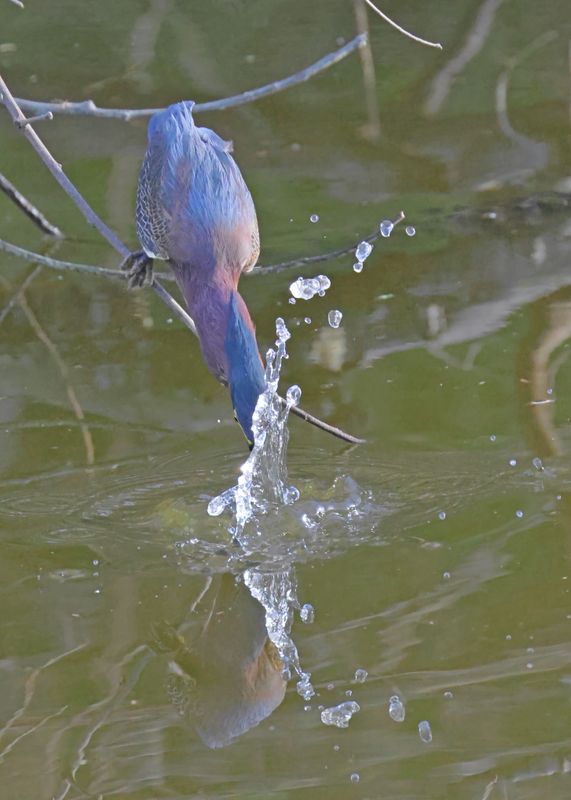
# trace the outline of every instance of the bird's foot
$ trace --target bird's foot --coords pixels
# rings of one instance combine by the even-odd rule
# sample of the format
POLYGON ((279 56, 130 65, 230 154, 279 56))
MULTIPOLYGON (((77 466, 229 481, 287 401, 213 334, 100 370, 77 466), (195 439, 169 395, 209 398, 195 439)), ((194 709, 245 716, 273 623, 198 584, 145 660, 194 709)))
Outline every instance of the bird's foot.
POLYGON ((121 269, 127 273, 128 288, 130 289, 147 287, 152 285, 154 279, 153 264, 153 259, 148 256, 144 251, 137 251, 129 254, 124 260, 121 265, 121 269))

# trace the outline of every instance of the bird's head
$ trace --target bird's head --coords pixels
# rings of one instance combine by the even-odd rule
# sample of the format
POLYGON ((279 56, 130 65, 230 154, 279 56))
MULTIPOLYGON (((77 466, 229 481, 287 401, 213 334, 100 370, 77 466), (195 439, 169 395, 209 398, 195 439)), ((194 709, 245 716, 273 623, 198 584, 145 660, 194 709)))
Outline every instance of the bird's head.
POLYGON ((265 389, 264 372, 256 341, 254 326, 244 302, 237 292, 233 292, 230 301, 228 322, 224 346, 228 365, 227 376, 234 412, 251 449, 254 443, 254 437, 252 429, 252 418, 259 396, 265 389))

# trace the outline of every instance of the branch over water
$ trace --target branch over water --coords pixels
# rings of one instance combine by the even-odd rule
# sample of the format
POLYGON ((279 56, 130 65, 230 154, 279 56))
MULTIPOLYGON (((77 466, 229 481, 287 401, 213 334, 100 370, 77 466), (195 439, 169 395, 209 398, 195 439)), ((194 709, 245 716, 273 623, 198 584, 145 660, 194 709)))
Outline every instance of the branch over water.
MULTIPOLYGON (((95 227, 100 233, 123 258, 130 253, 129 249, 94 211, 62 169, 62 165, 55 160, 51 153, 32 127, 32 123, 27 119, 0 74, 0 98, 16 126, 29 141, 51 173, 70 198, 74 201, 89 224, 95 227)), ((155 277, 151 287, 177 318, 196 335, 196 327, 193 320, 155 277)), ((299 415, 312 424, 350 443, 357 443, 361 441, 355 437, 329 425, 304 412, 305 416, 299 415)))
MULTIPOLYGON (((306 68, 290 76, 251 90, 225 98, 194 104, 193 113, 222 110, 246 104, 280 92, 307 81, 339 62, 367 43, 366 35, 360 34, 346 44, 325 56, 306 68)), ((164 109, 161 108, 123 109, 99 108, 92 100, 77 102, 64 101, 60 102, 44 102, 19 98, 15 99, 22 109, 38 113, 51 112, 63 115, 82 115, 128 121, 137 118, 150 116, 164 109)))

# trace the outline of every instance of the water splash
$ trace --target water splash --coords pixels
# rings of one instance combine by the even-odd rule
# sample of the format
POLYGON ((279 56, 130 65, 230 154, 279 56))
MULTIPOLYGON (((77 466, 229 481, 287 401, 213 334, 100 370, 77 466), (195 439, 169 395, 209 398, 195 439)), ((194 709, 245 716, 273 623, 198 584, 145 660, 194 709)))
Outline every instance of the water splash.
POLYGON ((276 348, 268 350, 266 358, 266 389, 259 397, 251 424, 254 437, 254 446, 249 457, 241 467, 241 473, 237 485, 228 489, 211 500, 207 509, 210 516, 218 516, 228 509, 233 512, 234 524, 228 529, 235 540, 247 551, 251 545, 251 539, 261 535, 260 519, 274 508, 293 503, 299 498, 299 490, 288 485, 286 459, 288 438, 287 419, 291 407, 298 404, 301 397, 301 388, 294 385, 287 390, 285 403, 278 397, 278 386, 282 363, 287 356, 286 343, 291 336, 282 317, 276 320, 276 348))
MULTIPOLYGON (((284 403, 278 395, 278 385, 283 360, 288 358, 286 344, 291 335, 281 317, 276 322, 276 349, 269 349, 266 356, 265 390, 258 399, 252 422, 254 446, 250 455, 240 469, 241 473, 237 484, 211 500, 207 512, 214 517, 229 509, 232 513, 232 523, 227 530, 242 549, 234 556, 238 561, 251 554, 265 542, 272 526, 264 523, 270 513, 278 513, 286 506, 290 506, 298 501, 300 494, 297 488, 289 485, 286 460, 288 438, 287 419, 291 408, 299 403, 302 391, 298 385, 289 386, 284 403)), ((243 580, 252 595, 265 608, 267 633, 283 660, 287 678, 294 672, 299 676, 298 692, 307 701, 315 694, 309 673, 302 670, 297 649, 290 635, 294 609, 299 608, 291 559, 286 557, 282 562, 282 569, 276 569, 276 560, 266 568, 247 568, 243 574, 243 580)))

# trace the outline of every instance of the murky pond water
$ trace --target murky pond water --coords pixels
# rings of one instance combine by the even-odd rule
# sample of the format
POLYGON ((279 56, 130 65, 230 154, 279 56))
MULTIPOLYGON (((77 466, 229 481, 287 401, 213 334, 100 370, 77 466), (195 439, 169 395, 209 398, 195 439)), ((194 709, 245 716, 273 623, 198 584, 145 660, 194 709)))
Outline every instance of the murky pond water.
MULTIPOLYGON (((235 484, 247 452, 225 392, 207 373, 194 339, 150 292, 132 293, 104 278, 42 270, 0 323, 0 769, 2 799, 269 797, 519 800, 571 797, 571 374, 567 360, 571 335, 569 99, 569 14, 566 0, 541 3, 456 0, 437 4, 387 3, 383 8, 417 33, 444 42, 443 52, 413 44, 370 16, 375 85, 368 85, 357 53, 308 82, 256 103, 199 117, 234 143, 236 156, 256 199, 265 265, 356 245, 403 208, 407 217, 388 238, 379 236, 359 273, 353 252, 331 260, 245 277, 242 283, 264 353, 275 339, 275 317, 283 317, 291 333, 280 390, 299 383, 304 408, 368 441, 352 448, 293 418, 286 467, 300 499, 265 510, 242 548, 231 540, 232 514, 208 515, 208 502, 235 484), (291 282, 323 274, 332 282, 324 296, 289 304, 291 282)), ((4 0, 0 9, 0 68, 14 92, 20 97, 93 99, 103 107, 156 107, 185 97, 201 101, 232 95, 296 72, 356 35, 355 8, 349 0, 180 3, 169 0, 26 3, 25 11, 4 0)), ((98 212, 134 247, 134 191, 145 142, 145 122, 57 116, 37 128, 98 212)), ((80 217, 3 113, 0 117, 0 169, 68 235, 56 250, 4 196, 0 196, 0 238, 59 258, 114 267, 119 260, 80 217)), ((5 306, 34 267, 1 254, 0 308, 5 306)))

